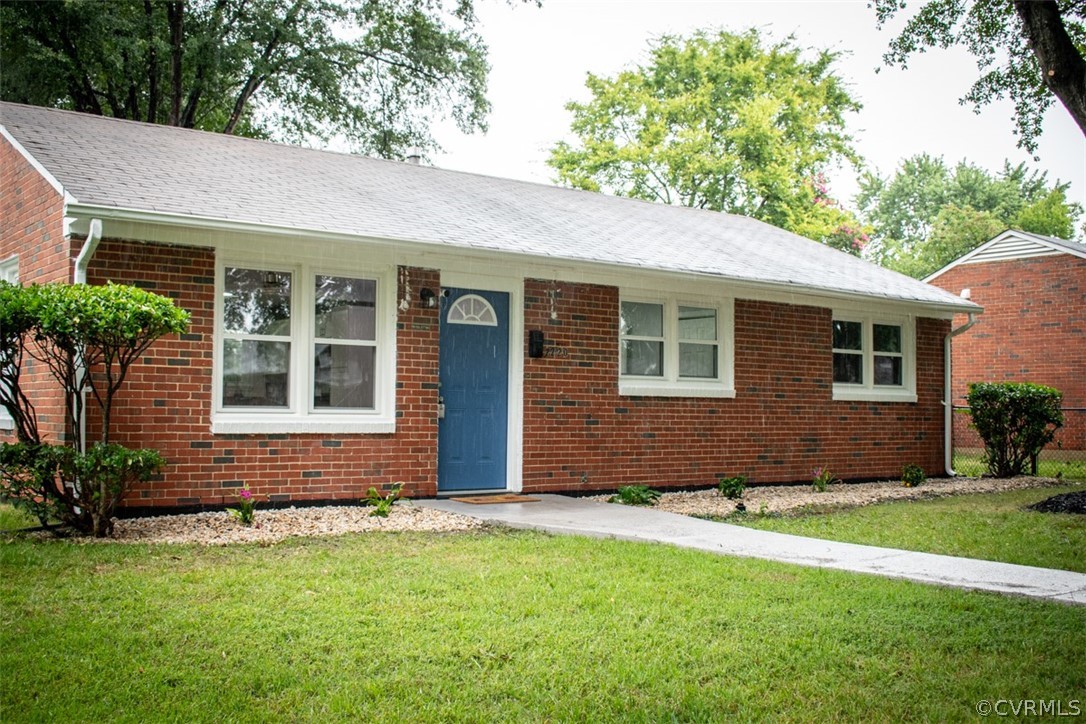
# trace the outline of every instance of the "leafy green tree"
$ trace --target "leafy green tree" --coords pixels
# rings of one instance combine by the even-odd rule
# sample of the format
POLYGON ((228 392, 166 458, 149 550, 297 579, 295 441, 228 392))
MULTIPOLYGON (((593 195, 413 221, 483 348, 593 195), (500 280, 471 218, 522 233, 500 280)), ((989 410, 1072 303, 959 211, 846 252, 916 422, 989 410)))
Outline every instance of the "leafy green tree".
POLYGON ((1080 205, 1066 201, 1067 184, 1048 185, 1046 173, 1028 170, 1023 163, 1016 166, 1006 163, 997 175, 963 160, 951 170, 941 158, 921 154, 905 160, 892 177, 887 178, 868 172, 861 177, 859 194, 856 199, 862 219, 875 230, 866 255, 877 263, 921 279, 1009 227, 1068 239, 1073 235, 1075 221, 1082 212, 1080 205))
POLYGON ((891 266, 897 271, 921 279, 937 271, 951 261, 963 255, 1007 229, 1007 225, 991 212, 950 204, 942 208, 933 223, 931 231, 924 243, 916 245, 910 254, 895 258, 891 266))
POLYGON ((477 32, 473 0, 113 0, 43 0, 0 3, 0 97, 6 100, 220 132, 301 142, 324 141, 333 136, 346 137, 355 149, 394 158, 410 146, 436 147, 428 129, 434 114, 451 116, 465 133, 484 128, 489 105, 485 95, 488 69, 486 47, 477 32))
POLYGON ((0 444, 0 494, 28 508, 44 522, 53 516, 83 532, 105 537, 112 531, 112 516, 121 498, 134 482, 148 479, 166 463, 155 450, 130 450, 110 442, 112 405, 132 365, 161 336, 186 331, 190 314, 174 305, 172 300, 135 287, 110 284, 103 286, 53 284, 25 287, 0 282, 0 321, 14 324, 18 331, 3 330, 5 350, 0 360, 4 384, 12 387, 0 397, 0 403, 20 424, 18 444, 0 444), (66 408, 67 437, 64 445, 42 444, 36 421, 18 371, 30 357, 43 365, 59 385, 66 408), (101 416, 101 439, 97 444, 87 447, 83 438, 85 416, 84 393, 97 403, 101 416), (9 343, 18 347, 17 351, 8 350, 9 343))
MULTIPOLYGON (((1079 0, 922 0, 916 13, 912 15, 899 35, 892 40, 883 58, 886 64, 906 67, 909 58, 930 48, 965 47, 976 59, 980 76, 961 101, 979 108, 997 98, 1007 97, 1015 104, 1018 144, 1034 152, 1044 115, 1054 98, 1058 98, 1086 136, 1086 4, 1079 0)), ((873 0, 878 26, 882 27, 908 5, 907 0, 873 0)))
POLYGON ((585 103, 571 102, 566 107, 573 113, 572 130, 577 143, 559 142, 552 149, 548 162, 557 172, 559 182, 575 187, 670 204, 744 214, 790 229, 801 228, 810 213, 823 218, 807 225, 835 233, 841 223, 860 224, 842 208, 833 220, 815 187, 822 172, 843 162, 859 162, 845 129, 846 115, 861 108, 832 69, 837 55, 823 50, 807 61, 791 39, 767 46, 754 28, 741 34, 699 32, 687 37, 665 36, 651 44, 649 62, 608 78, 588 74, 586 84, 593 97, 585 103))

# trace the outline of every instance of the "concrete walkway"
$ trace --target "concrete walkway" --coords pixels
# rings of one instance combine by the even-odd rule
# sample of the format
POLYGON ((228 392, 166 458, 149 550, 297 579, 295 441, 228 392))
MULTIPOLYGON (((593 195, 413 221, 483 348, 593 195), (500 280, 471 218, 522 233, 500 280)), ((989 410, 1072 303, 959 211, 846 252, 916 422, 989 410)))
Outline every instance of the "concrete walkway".
POLYGON ((721 554, 768 559, 801 565, 831 568, 949 586, 1019 595, 1086 606, 1086 574, 1058 570, 829 541, 758 530, 654 510, 553 495, 532 495, 538 502, 477 505, 443 499, 413 501, 419 505, 522 528, 542 530, 552 533, 663 543, 721 554))

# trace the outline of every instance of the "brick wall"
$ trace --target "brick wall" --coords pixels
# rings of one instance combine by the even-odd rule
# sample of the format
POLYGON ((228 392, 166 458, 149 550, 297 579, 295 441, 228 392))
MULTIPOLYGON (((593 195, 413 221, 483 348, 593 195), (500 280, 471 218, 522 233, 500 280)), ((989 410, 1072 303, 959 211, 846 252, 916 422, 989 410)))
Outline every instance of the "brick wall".
MULTIPOLYGON (((636 482, 662 486, 713 484, 720 475, 746 474, 753 483, 809 480, 813 467, 825 465, 845 479, 896 476, 905 462, 921 464, 930 475, 942 472, 942 340, 950 324, 921 318, 917 324, 918 404, 832 402, 829 309, 739 300, 735 303, 736 399, 624 397, 618 395, 617 288, 560 282, 556 321, 551 319, 550 280, 527 280, 525 287, 525 329, 546 329, 548 343, 564 349, 566 355, 525 360, 523 479, 526 491, 603 489, 636 482)), ((90 283, 130 283, 173 298, 193 316, 189 332, 159 340, 134 367, 114 409, 114 442, 160 449, 170 462, 167 471, 128 499, 130 509, 233 503, 235 490, 244 483, 277 501, 358 500, 368 488, 405 480, 412 496, 436 494, 438 310, 415 306, 399 315, 397 333, 397 432, 383 435, 250 434, 211 435, 210 423, 213 364, 214 254, 212 250, 106 239, 101 244, 90 268, 90 283)), ((412 288, 441 286, 436 270, 410 269, 412 288)))
POLYGON ((917 321, 917 404, 832 402, 831 313, 829 309, 739 300, 735 303, 736 399, 625 397, 618 395, 618 353, 615 329, 619 300, 617 288, 528 280, 525 292, 525 329, 544 329, 549 343, 565 350, 565 355, 525 360, 524 488, 529 491, 612 488, 629 483, 659 486, 713 484, 721 475, 746 475, 752 483, 809 480, 813 467, 828 466, 841 478, 896 477, 905 463, 920 464, 930 476, 943 473, 942 342, 950 323, 923 318, 917 321), (557 320, 550 320, 550 289, 561 286, 557 320))
MULTIPOLYGON (((952 369, 955 404, 964 405, 968 383, 980 381, 1027 381, 1055 387, 1063 393, 1064 407, 1086 408, 1086 260, 1066 254, 1025 259, 959 265, 933 280, 932 284, 956 293, 965 288, 971 288, 972 300, 986 308, 972 328, 953 340, 952 369)), ((1086 450, 1086 414, 1067 415, 1068 424, 1056 438, 1066 450, 1086 450)), ((965 447, 979 446, 975 432, 969 429, 967 417, 959 415, 955 419, 956 442, 965 447)), ((963 324, 967 317, 955 318, 955 327, 963 324)))
MULTIPOLYGON (((405 481, 407 493, 415 496, 436 494, 437 310, 413 307, 398 316, 397 427, 396 434, 243 434, 211 435, 210 424, 213 353, 214 253, 209 250, 107 240, 101 244, 91 266, 90 283, 113 282, 134 284, 173 298, 193 316, 188 334, 160 339, 134 367, 114 411, 114 443, 158 448, 170 462, 163 476, 127 499, 128 507, 216 505, 235 502, 235 490, 246 482, 256 492, 277 501, 336 500, 358 501, 370 487, 405 481)), ((435 271, 410 269, 411 285, 439 287, 435 271)))
MULTIPOLYGON (((23 284, 70 280, 71 264, 68 241, 64 237, 64 205, 62 197, 6 139, 0 138, 0 260, 18 254, 20 280, 23 284)), ((45 367, 33 360, 27 360, 21 375, 22 386, 32 395, 35 402, 40 432, 46 441, 60 442, 64 435, 64 410, 63 401, 45 367)), ((0 431, 0 441, 13 441, 13 436, 0 431)))

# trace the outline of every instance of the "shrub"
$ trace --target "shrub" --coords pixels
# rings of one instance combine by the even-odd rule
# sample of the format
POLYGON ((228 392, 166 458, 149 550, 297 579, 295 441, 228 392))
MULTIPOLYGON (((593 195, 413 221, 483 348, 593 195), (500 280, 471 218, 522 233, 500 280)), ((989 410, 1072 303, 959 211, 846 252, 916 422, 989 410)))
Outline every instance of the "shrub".
POLYGON ((3 450, 5 464, 0 476, 3 492, 43 521, 52 516, 86 534, 109 535, 116 506, 133 482, 145 481, 163 467, 165 461, 153 450, 132 450, 110 442, 112 404, 131 367, 156 339, 166 334, 184 332, 190 316, 169 299, 138 288, 119 285, 92 286, 51 283, 26 287, 0 283, 0 404, 16 422, 17 447, 3 450), (64 403, 68 446, 42 445, 36 416, 20 377, 29 356, 39 362, 60 386, 64 403), (101 443, 89 448, 83 437, 86 400, 97 405, 101 413, 101 443))
POLYGON ((104 537, 112 534, 114 513, 120 501, 134 483, 147 481, 165 465, 165 461, 157 451, 148 449, 132 450, 116 444, 96 444, 85 453, 63 445, 18 443, 1 445, 0 458, 3 468, 0 483, 13 504, 31 512, 45 525, 51 517, 82 532, 104 537))
POLYGON ((366 498, 363 502, 368 505, 376 507, 370 514, 370 517, 379 517, 388 518, 394 503, 401 497, 401 491, 404 486, 404 482, 397 482, 391 486, 389 492, 383 497, 375 487, 370 487, 366 498))
POLYGON ((985 458, 990 474, 996 477, 1010 477, 1024 473, 1028 462, 1031 474, 1036 474, 1038 456, 1046 444, 1052 441, 1056 432, 1063 424, 1063 414, 1061 408, 1062 394, 1053 388, 1035 384, 1014 382, 994 383, 970 383, 967 400, 972 413, 972 424, 985 444, 985 458))
POLYGON ((57 451, 67 449, 30 442, 21 442, 16 444, 0 443, 0 494, 15 507, 24 510, 37 518, 43 526, 47 526, 50 520, 60 520, 58 504, 58 471, 57 451))
POLYGON ((902 476, 902 484, 906 487, 916 487, 922 484, 926 481, 926 476, 922 468, 914 464, 907 464, 903 467, 902 476))
POLYGON ((830 484, 841 483, 828 468, 820 467, 813 470, 812 487, 816 492, 825 492, 830 484))
POLYGON ((718 489, 727 499, 734 500, 741 499, 746 487, 746 476, 722 477, 717 485, 718 489))
POLYGON ((644 485, 633 485, 620 487, 615 494, 609 498, 609 502, 637 506, 648 506, 653 505, 659 500, 661 493, 644 485))

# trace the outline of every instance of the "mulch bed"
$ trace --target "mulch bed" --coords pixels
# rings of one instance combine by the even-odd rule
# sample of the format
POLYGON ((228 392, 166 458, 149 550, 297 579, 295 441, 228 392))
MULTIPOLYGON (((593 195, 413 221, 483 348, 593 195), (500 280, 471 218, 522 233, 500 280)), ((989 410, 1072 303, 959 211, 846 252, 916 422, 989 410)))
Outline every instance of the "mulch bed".
POLYGON ((1059 513, 1086 514, 1086 491, 1077 491, 1053 496, 1027 507, 1038 512, 1059 513))

